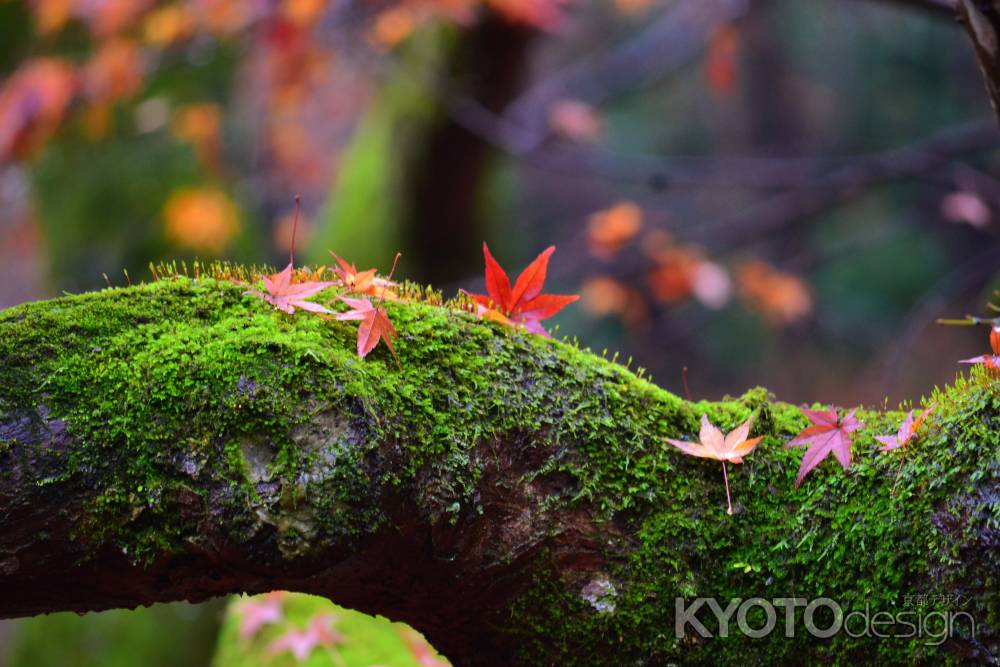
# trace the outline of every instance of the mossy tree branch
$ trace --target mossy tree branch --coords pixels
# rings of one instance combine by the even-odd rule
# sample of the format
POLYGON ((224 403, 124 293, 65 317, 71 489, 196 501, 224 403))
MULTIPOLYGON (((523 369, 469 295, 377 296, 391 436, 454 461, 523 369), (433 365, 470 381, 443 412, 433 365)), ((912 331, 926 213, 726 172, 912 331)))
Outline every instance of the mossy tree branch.
POLYGON ((932 663, 997 658, 1000 486, 997 382, 980 372, 934 395, 938 406, 909 453, 894 497, 891 492, 899 454, 877 454, 872 434, 896 431, 901 414, 860 411, 867 425, 855 438, 855 462, 847 474, 829 460, 793 491, 800 453, 781 446, 807 423, 800 411, 758 389, 731 401, 688 403, 609 362, 567 345, 476 321, 465 313, 422 304, 390 304, 402 370, 379 348, 363 361, 353 355, 355 327, 302 314, 287 317, 229 282, 174 279, 26 305, 0 313, 0 612, 15 617, 61 610, 83 611, 280 588, 315 593, 345 605, 413 624, 458 665, 725 663, 733 656, 750 663, 871 660, 932 663), (831 597, 846 609, 894 610, 907 594, 965 595, 978 629, 934 647, 915 640, 853 639, 842 633, 821 642, 800 629, 792 639, 777 631, 765 639, 674 637, 675 598, 831 597), (664 445, 666 436, 690 438, 703 412, 727 430, 754 413, 762 445, 729 475, 738 511, 728 517, 720 467, 664 445))

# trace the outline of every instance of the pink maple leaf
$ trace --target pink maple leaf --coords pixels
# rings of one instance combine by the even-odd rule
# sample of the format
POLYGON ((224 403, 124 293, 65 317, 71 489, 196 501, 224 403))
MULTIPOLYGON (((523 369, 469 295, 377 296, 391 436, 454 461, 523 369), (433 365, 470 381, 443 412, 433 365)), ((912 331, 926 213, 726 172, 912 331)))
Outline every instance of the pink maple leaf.
POLYGON ((293 264, 289 263, 284 270, 271 276, 265 276, 263 280, 266 292, 255 290, 248 290, 243 294, 256 296, 266 301, 278 309, 290 314, 297 308, 311 312, 328 313, 332 312, 322 305, 306 301, 310 297, 335 284, 328 281, 292 283, 293 264))
POLYGON ((907 415, 900 427, 896 435, 876 435, 875 439, 885 445, 878 450, 884 452, 893 450, 907 445, 928 414, 932 411, 936 404, 934 403, 916 416, 916 410, 911 410, 907 415))
POLYGON ((404 639, 411 653, 417 662, 422 667, 450 667, 449 663, 442 660, 435 654, 434 650, 423 637, 413 630, 408 630, 403 633, 404 639))
POLYGON ((827 410, 803 410, 804 414, 814 423, 808 427, 787 443, 785 447, 800 446, 809 446, 802 460, 795 483, 796 490, 806 475, 832 452, 845 470, 851 465, 851 433, 861 428, 863 424, 854 417, 855 411, 851 411, 840 421, 836 411, 833 407, 827 410))
POLYGON ((246 640, 257 634, 264 625, 280 622, 283 618, 282 602, 287 594, 283 591, 274 591, 264 596, 242 600, 237 607, 240 615, 239 628, 239 635, 242 640, 246 640))
POLYGON ((332 628, 334 617, 328 614, 321 614, 313 617, 307 627, 303 630, 291 629, 269 645, 267 652, 268 657, 286 651, 291 652, 299 663, 304 662, 317 647, 331 648, 338 644, 344 643, 345 637, 332 628))

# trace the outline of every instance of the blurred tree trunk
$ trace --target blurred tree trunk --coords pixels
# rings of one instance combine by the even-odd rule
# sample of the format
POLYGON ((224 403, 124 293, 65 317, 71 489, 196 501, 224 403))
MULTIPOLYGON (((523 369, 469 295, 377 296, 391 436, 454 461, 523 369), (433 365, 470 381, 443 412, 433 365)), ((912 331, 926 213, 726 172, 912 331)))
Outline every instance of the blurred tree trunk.
MULTIPOLYGON (((460 280, 479 269, 479 246, 486 235, 482 199, 496 153, 494 147, 456 122, 447 110, 450 100, 440 100, 438 112, 413 144, 413 150, 405 159, 402 208, 407 245, 412 248, 416 264, 414 276, 418 281, 439 285, 460 280)), ((471 30, 462 33, 443 70, 438 76, 444 95, 470 99, 499 114, 513 98, 526 69, 530 46, 537 31, 492 14, 471 30)))
MULTIPOLYGON (((322 221, 317 247, 329 247, 365 266, 386 266, 396 249, 403 251, 401 269, 418 281, 439 285, 451 283, 481 269, 479 245, 485 236, 483 196, 497 151, 483 139, 465 129, 451 117, 450 106, 461 100, 471 100, 499 113, 513 97, 524 71, 534 30, 490 14, 472 28, 460 31, 442 29, 425 31, 406 45, 341 162, 343 166, 322 221)), ((326 251, 308 257, 310 262, 328 263, 326 251)))

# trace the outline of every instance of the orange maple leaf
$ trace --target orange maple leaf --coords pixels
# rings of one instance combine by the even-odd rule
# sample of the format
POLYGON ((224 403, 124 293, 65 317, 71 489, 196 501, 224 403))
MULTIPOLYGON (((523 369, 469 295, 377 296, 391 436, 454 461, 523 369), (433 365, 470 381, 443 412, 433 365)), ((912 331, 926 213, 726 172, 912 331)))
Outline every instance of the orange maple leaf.
POLYGON ((761 440, 762 436, 748 439, 752 417, 726 435, 709 421, 707 415, 702 415, 701 428, 699 436, 700 442, 696 443, 667 438, 667 442, 691 456, 714 459, 722 462, 727 496, 727 515, 733 513, 726 465, 726 461, 741 465, 743 457, 749 454, 761 440))
MULTIPOLYGON (((360 320, 357 339, 357 355, 363 358, 375 348, 380 340, 384 341, 399 368, 402 368, 392 344, 392 339, 398 335, 390 320, 386 311, 381 305, 388 290, 383 289, 383 294, 374 306, 368 298, 353 298, 342 296, 338 297, 352 308, 351 310, 337 314, 335 318, 339 320, 360 320)), ((388 279, 384 282, 389 285, 400 256, 397 252, 388 279)), ((345 262, 335 255, 344 268, 345 262)), ((374 268, 370 271, 374 276, 374 268)), ((348 265, 352 270, 354 265, 348 265)))
POLYGON ((397 295, 390 289, 397 284, 390 280, 378 277, 374 268, 364 271, 358 271, 355 264, 347 262, 332 251, 327 251, 338 261, 339 267, 333 267, 333 270, 343 285, 351 292, 385 298, 395 299, 397 295))

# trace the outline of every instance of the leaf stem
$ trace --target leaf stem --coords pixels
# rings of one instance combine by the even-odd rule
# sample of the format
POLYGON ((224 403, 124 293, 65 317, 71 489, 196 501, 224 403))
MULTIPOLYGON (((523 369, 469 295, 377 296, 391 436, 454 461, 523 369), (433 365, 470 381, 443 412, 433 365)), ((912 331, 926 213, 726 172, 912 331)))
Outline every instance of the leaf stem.
POLYGON ((295 206, 295 213, 293 221, 293 226, 290 247, 290 265, 294 265, 294 257, 296 236, 297 226, 299 221, 300 209, 300 197, 297 193, 294 198, 295 206))
POLYGON ((722 465, 724 477, 727 499, 727 514, 732 516, 733 510, 731 500, 729 483, 728 482, 728 477, 726 465, 726 461, 722 460, 722 465))

